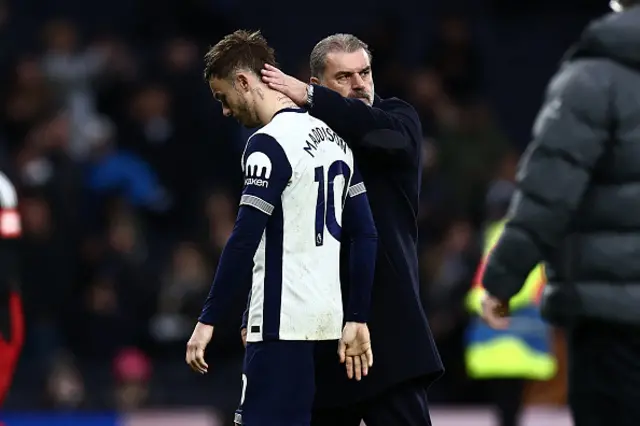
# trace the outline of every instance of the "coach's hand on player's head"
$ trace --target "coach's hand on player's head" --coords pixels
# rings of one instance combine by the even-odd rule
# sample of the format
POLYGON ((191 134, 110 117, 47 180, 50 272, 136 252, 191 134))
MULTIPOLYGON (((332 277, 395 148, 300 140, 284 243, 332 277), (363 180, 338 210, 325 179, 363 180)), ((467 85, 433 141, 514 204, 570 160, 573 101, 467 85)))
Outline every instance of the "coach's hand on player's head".
POLYGON ((373 364, 373 356, 370 335, 368 327, 365 323, 347 322, 343 330, 342 336, 339 342, 338 353, 341 363, 345 364, 348 377, 351 379, 355 377, 356 380, 361 380, 362 377, 367 375, 369 369, 373 364))
POLYGON ((193 370, 204 375, 208 370, 208 366, 204 359, 205 349, 213 336, 214 328, 215 327, 198 322, 195 327, 191 337, 187 343, 186 356, 186 362, 193 370))
POLYGON ((509 327, 509 303, 500 300, 486 293, 483 297, 481 303, 482 310, 481 313, 482 319, 493 329, 503 330, 509 327))
POLYGON ((279 69, 266 63, 262 71, 262 80, 268 87, 281 93, 288 97, 297 105, 301 107, 306 105, 307 101, 307 90, 308 84, 301 81, 296 78, 286 74, 279 69))

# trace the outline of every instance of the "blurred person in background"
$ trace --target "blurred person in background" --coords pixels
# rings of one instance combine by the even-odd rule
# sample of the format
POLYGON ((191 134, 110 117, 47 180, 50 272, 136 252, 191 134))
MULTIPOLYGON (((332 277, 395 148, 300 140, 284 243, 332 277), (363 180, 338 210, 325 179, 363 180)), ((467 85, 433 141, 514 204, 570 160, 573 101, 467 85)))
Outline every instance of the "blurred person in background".
POLYGON ((201 252, 193 243, 183 242, 178 245, 173 252, 170 266, 164 273, 158 295, 158 307, 151 323, 151 331, 155 339, 160 343, 168 347, 182 350, 184 341, 188 339, 192 325, 192 319, 200 311, 203 298, 204 300, 209 292, 211 271, 201 252))
POLYGON ((463 338, 467 317, 462 301, 472 279, 477 261, 476 239, 470 221, 463 217, 449 217, 443 224, 434 223, 430 226, 439 226, 440 233, 436 236, 423 233, 420 238, 432 242, 421 250, 420 257, 422 302, 428 315, 429 323, 442 358, 447 360, 447 377, 437 381, 429 390, 431 400, 435 403, 440 402, 445 394, 454 395, 462 395, 462 383, 467 380, 461 356, 463 349, 463 338))
MULTIPOLYGON (((19 260, 17 240, 22 234, 21 218, 18 209, 18 200, 15 185, 0 168, 0 408, 10 388, 25 336, 22 299, 18 291, 18 271, 17 264, 19 260)), ((2 157, 0 157, 0 166, 5 165, 2 157)))
POLYGON ((81 373, 77 366, 73 357, 69 353, 61 352, 55 356, 49 373, 47 377, 45 400, 45 405, 47 408, 59 411, 65 411, 89 408, 84 381, 81 373))
POLYGON ((151 389, 150 384, 153 371, 151 362, 147 355, 139 349, 131 347, 126 347, 119 351, 113 360, 113 376, 115 384, 114 390, 115 406, 120 411, 135 411, 145 407, 148 402, 151 389))
POLYGON ((637 100, 640 96, 640 4, 631 0, 620 0, 611 4, 619 11, 592 22, 585 30, 580 40, 566 56, 563 66, 549 84, 546 99, 533 128, 533 140, 519 167, 517 186, 505 229, 487 263, 482 280, 487 293, 482 302, 484 317, 490 326, 505 330, 514 319, 509 316, 509 303, 522 289, 530 272, 540 262, 545 261, 548 283, 543 294, 542 311, 546 319, 565 328, 568 343, 569 379, 569 403, 576 426, 612 424, 619 426, 636 425, 640 412, 640 275, 637 256, 640 246, 640 129, 640 107, 637 100))
POLYGON ((108 195, 121 195, 132 207, 140 207, 151 211, 162 212, 168 209, 171 203, 167 193, 160 184, 158 176, 145 160, 135 153, 117 148, 116 136, 113 124, 105 117, 94 117, 89 120, 83 130, 89 146, 90 158, 87 181, 90 190, 102 198, 108 195))
POLYGON ((537 265, 527 277, 523 289, 511 299, 509 305, 511 316, 509 327, 503 330, 493 330, 480 319, 482 298, 484 292, 481 280, 488 257, 503 231, 506 220, 504 216, 513 192, 513 184, 503 181, 497 181, 487 193, 488 220, 484 233, 484 244, 483 257, 476 273, 472 288, 467 296, 466 304, 468 309, 473 316, 467 330, 465 358, 468 375, 472 379, 484 381, 487 396, 490 402, 497 408, 498 426, 519 426, 521 408, 523 403, 526 380, 546 381, 552 379, 556 372, 556 362, 551 350, 551 336, 549 327, 542 320, 539 309, 539 300, 546 281, 542 264, 537 265))
POLYGON ((96 96, 92 85, 94 81, 107 67, 110 56, 106 49, 95 46, 85 49, 81 46, 77 29, 71 22, 57 20, 49 23, 45 28, 43 36, 46 46, 46 50, 42 60, 42 68, 47 78, 51 83, 59 103, 68 112, 70 120, 69 154, 75 158, 83 158, 87 152, 87 143, 82 134, 82 129, 85 123, 93 118, 96 113, 96 96))
MULTIPOLYGON (((335 351, 327 347, 317 372, 316 410, 311 424, 318 426, 358 426, 363 419, 369 426, 383 425, 387 426, 412 424, 418 426, 431 425, 427 399, 427 388, 444 370, 420 298, 417 246, 417 220, 422 167, 422 128, 415 108, 398 98, 382 99, 375 95, 370 53, 367 44, 351 34, 334 34, 320 41, 310 54, 311 84, 305 83, 269 65, 263 71, 263 81, 308 110, 309 114, 326 122, 348 143, 362 168, 363 178, 370 194, 370 203, 379 233, 378 252, 372 301, 372 338, 376 347, 376 367, 365 381, 350 384, 330 362, 335 359, 335 351), (405 345, 411 346, 411 350, 402 350, 405 345)), ((343 279, 343 287, 348 288, 349 279, 343 279)))

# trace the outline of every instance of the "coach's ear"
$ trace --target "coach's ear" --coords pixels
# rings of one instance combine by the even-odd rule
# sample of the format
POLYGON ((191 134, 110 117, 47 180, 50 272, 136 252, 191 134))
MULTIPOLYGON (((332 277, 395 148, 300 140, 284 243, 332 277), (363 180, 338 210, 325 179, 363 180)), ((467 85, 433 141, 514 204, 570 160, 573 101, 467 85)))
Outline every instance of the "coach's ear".
POLYGON ((412 147, 412 143, 406 135, 398 131, 389 129, 378 129, 367 133, 360 141, 355 141, 356 144, 368 150, 372 153, 380 154, 382 160, 387 162, 400 163, 404 165, 413 164, 418 160, 416 150, 412 147))

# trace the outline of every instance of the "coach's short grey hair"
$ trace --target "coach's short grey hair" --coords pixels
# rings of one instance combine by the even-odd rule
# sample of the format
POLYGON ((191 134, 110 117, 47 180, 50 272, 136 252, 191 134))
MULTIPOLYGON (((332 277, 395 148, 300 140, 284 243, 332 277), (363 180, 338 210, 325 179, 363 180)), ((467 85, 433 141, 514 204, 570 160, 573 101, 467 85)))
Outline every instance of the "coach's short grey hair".
POLYGON ((326 65, 326 61, 328 53, 339 52, 352 53, 362 49, 366 51, 371 61, 372 55, 367 44, 352 34, 337 33, 329 36, 323 39, 315 45, 310 55, 310 73, 312 77, 319 78, 324 72, 326 65))

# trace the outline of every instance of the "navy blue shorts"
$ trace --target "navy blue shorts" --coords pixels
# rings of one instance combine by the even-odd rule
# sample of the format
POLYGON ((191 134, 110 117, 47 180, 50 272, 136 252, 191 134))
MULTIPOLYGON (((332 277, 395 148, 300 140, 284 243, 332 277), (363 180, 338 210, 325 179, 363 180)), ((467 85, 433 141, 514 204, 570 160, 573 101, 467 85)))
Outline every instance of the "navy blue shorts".
POLYGON ((241 419, 243 426, 309 426, 315 393, 315 367, 314 356, 316 341, 267 341, 247 344, 244 363, 243 388, 239 409, 236 414, 236 420, 241 419))

